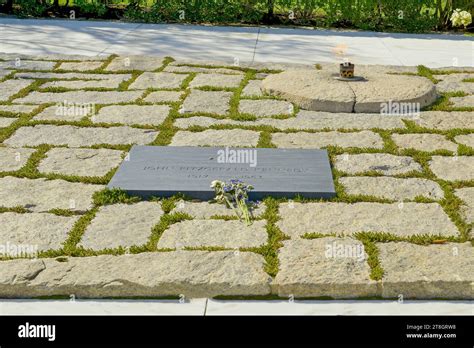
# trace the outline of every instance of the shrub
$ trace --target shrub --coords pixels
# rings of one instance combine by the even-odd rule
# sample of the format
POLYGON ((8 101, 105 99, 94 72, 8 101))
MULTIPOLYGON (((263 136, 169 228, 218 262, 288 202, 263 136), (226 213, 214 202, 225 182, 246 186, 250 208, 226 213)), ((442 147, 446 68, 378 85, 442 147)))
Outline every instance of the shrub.
POLYGON ((94 0, 74 0, 74 5, 78 7, 81 14, 82 15, 84 15, 94 17, 102 17, 107 11, 107 6, 102 2, 94 0))
POLYGON ((20 17, 24 17, 31 16, 38 17, 43 15, 46 10, 48 6, 45 2, 38 0, 18 0, 14 2, 15 6, 13 8, 14 14, 20 17))

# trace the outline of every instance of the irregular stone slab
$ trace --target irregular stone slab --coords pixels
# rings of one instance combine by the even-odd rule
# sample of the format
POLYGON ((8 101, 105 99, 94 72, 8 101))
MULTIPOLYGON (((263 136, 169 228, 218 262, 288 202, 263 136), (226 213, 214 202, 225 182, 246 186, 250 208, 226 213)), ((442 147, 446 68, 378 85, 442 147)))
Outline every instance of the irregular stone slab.
POLYGON ((474 95, 467 95, 469 96, 461 97, 454 97, 450 98, 450 100, 454 105, 454 107, 474 107, 474 95))
POLYGON ((208 298, 220 295, 238 295, 243 296, 266 295, 270 293, 270 277, 264 271, 264 258, 260 255, 248 252, 220 251, 211 252, 205 251, 178 251, 174 252, 158 252, 116 256, 110 255, 87 257, 68 258, 68 262, 59 262, 53 259, 2 261, 0 271, 0 297, 28 297, 46 295, 74 295, 80 298, 93 297, 128 297, 145 296, 154 297, 183 295, 187 298, 208 298))
POLYGON ((37 252, 52 249, 60 249, 62 245, 66 240, 69 232, 79 217, 75 216, 68 217, 42 213, 35 213, 21 214, 10 212, 0 213, 0 223, 2 227, 0 230, 0 245, 4 246, 7 252, 3 254, 0 248, 0 256, 8 255, 14 257, 19 257, 24 256, 35 257, 37 252), (22 255, 22 249, 26 255, 22 255))
POLYGON ((0 101, 8 101, 10 97, 12 97, 23 89, 27 87, 32 84, 33 80, 14 80, 10 79, 3 82, 0 82, 0 101))
POLYGON ((440 178, 446 180, 450 181, 467 180, 474 180, 474 157, 470 156, 456 156, 452 157, 446 156, 432 156, 432 159, 429 163, 430 168, 435 175, 440 178))
POLYGON ((458 143, 474 148, 474 135, 472 132, 471 134, 461 135, 455 137, 454 140, 458 143))
POLYGON ((93 177, 95 176, 100 177, 105 175, 111 170, 119 165, 122 160, 122 151, 103 149, 85 149, 53 148, 47 152, 46 157, 39 163, 38 170, 43 173, 54 173, 75 176, 93 177))
POLYGON ((90 119, 95 123, 115 123, 131 125, 137 124, 142 125, 160 125, 165 120, 169 113, 170 107, 167 105, 158 105, 154 106, 148 105, 114 105, 112 106, 107 106, 100 109, 97 115, 95 115, 90 119))
POLYGON ((56 62, 44 61, 37 61, 18 59, 7 61, 0 61, 0 68, 4 69, 25 70, 50 70, 54 68, 56 62))
POLYGON ((206 74, 197 74, 191 82, 189 86, 192 88, 208 86, 210 87, 223 88, 234 88, 238 87, 243 79, 243 76, 237 75, 231 75, 212 73, 206 74))
POLYGON ((243 90, 241 96, 246 97, 258 97, 263 95, 263 93, 261 90, 262 81, 260 80, 250 80, 243 90))
POLYGON ((418 197, 422 197, 430 199, 437 200, 444 198, 444 194, 439 184, 431 180, 416 178, 405 178, 379 177, 340 177, 339 182, 344 186, 346 193, 353 195, 365 195, 401 201, 404 200, 412 200, 418 197))
POLYGON ((26 79, 49 79, 68 80, 72 79, 87 80, 104 80, 119 79, 123 81, 130 79, 132 75, 130 74, 103 74, 81 73, 65 73, 47 72, 49 73, 41 72, 20 72, 15 74, 15 78, 26 79))
POLYGON ((159 57, 154 57, 135 55, 133 56, 125 56, 117 57, 111 61, 107 67, 106 67, 105 71, 119 71, 132 70, 149 71, 153 71, 159 68, 163 65, 163 58, 159 57))
MULTIPOLYGON (((177 212, 185 213, 197 219, 208 219, 214 216, 236 216, 234 211, 230 208, 228 208, 223 204, 212 203, 206 202, 191 202, 180 200, 182 201, 177 202, 175 207, 171 213, 179 213, 177 212)), ((251 209, 250 214, 255 218, 260 217, 265 211, 265 207, 263 204, 259 204, 257 208, 251 209)))
POLYGON ((238 129, 231 130, 207 130, 200 132, 178 131, 174 136, 169 146, 226 146, 249 147, 254 147, 257 145, 259 138, 259 133, 254 131, 238 129))
POLYGON ((283 101, 267 99, 259 100, 246 100, 244 99, 240 101, 239 108, 239 112, 241 113, 254 115, 258 117, 269 117, 277 115, 289 115, 293 113, 293 104, 283 101))
POLYGON ((232 94, 231 92, 215 91, 205 91, 197 90, 193 89, 189 95, 185 100, 182 106, 181 113, 196 113, 200 112, 207 113, 213 113, 221 115, 227 114, 230 109, 230 105, 229 105, 232 94))
POLYGON ((283 247, 279 249, 278 255, 280 268, 272 287, 273 291, 284 297, 288 296, 301 297, 316 297, 329 296, 333 298, 352 298, 372 296, 378 295, 377 282, 369 279, 370 269, 366 261, 367 255, 361 242, 355 239, 343 238, 321 238, 312 240, 292 240, 283 242, 283 247))
POLYGON ((390 233, 403 237, 425 234, 447 236, 459 236, 458 230, 443 210, 441 206, 436 203, 412 203, 408 202, 401 205, 397 203, 390 204, 384 203, 368 203, 364 202, 351 204, 343 203, 309 203, 305 204, 291 202, 280 205, 280 220, 277 224, 282 232, 292 237, 297 237, 309 233, 316 233, 344 235, 351 235, 358 232, 383 232, 390 233))
POLYGON ((422 112, 420 118, 413 121, 420 126, 427 128, 440 130, 459 129, 474 129, 474 114, 467 112, 454 112, 432 111, 428 112, 422 112))
POLYGON ((262 89, 265 93, 281 97, 296 104, 305 110, 337 112, 354 112, 381 113, 383 104, 387 104, 391 101, 396 101, 400 103, 419 103, 420 108, 431 104, 437 99, 436 90, 432 82, 425 78, 417 76, 395 75, 381 73, 377 74, 367 71, 363 72, 364 81, 352 82, 346 82, 335 80, 332 71, 328 70, 289 70, 265 78, 262 83, 262 89))
POLYGON ((85 117, 93 115, 95 111, 95 109, 92 104, 88 104, 73 106, 70 107, 66 105, 58 104, 46 108, 35 116, 34 115, 33 120, 56 121, 79 121, 85 117))
POLYGON ((320 71, 316 70, 308 70, 291 70, 285 71, 279 74, 274 74, 267 77, 262 81, 262 91, 266 94, 277 96, 292 102, 304 109, 317 111, 340 112, 352 112, 355 101, 355 96, 348 84, 341 82, 336 85, 332 77, 328 74, 324 74, 320 71))
POLYGON ((186 247, 213 247, 236 248, 258 247, 267 243, 268 235, 265 227, 266 221, 253 221, 252 225, 248 226, 244 222, 233 220, 228 221, 216 220, 188 220, 171 225, 162 235, 158 243, 158 248, 173 248, 178 249, 186 247))
POLYGON ((144 98, 145 103, 146 102, 154 103, 169 102, 177 102, 181 100, 182 92, 172 91, 157 91, 151 93, 144 98))
POLYGON ((0 171, 15 171, 21 169, 25 165, 29 158, 35 151, 34 149, 20 148, 16 148, 0 147, 0 171))
POLYGON ((190 73, 194 72, 196 73, 217 74, 243 75, 243 72, 238 70, 225 68, 209 68, 190 66, 177 66, 169 65, 163 70, 167 72, 178 73, 190 73))
POLYGON ((473 299, 472 284, 474 280, 474 249, 470 243, 452 243, 441 245, 432 245, 424 246, 403 242, 397 243, 392 242, 388 243, 378 243, 379 257, 384 273, 382 280, 382 297, 397 297, 401 294, 405 299, 410 298, 426 299, 433 298, 468 299, 473 299))
POLYGON ((0 79, 1 79, 8 75, 12 74, 12 71, 8 70, 4 70, 0 68, 0 79))
POLYGON ((159 203, 152 202, 141 202, 134 204, 121 204, 107 205, 100 208, 95 217, 87 228, 79 245, 87 249, 100 250, 108 248, 127 247, 135 245, 139 246, 147 243, 152 232, 152 228, 159 222, 163 212, 159 203))
POLYGON ((436 84, 436 89, 440 92, 446 93, 447 92, 460 92, 458 91, 464 92, 468 94, 474 94, 474 83, 468 82, 463 82, 463 80, 469 79, 473 79, 473 74, 449 74, 447 75, 434 75, 435 79, 442 80, 436 84))
POLYGON ((6 207, 14 207, 21 206, 32 212, 45 212, 54 209, 66 209, 81 212, 88 210, 92 203, 92 195, 105 187, 101 185, 92 185, 80 183, 73 183, 62 180, 31 179, 10 177, 0 178, 0 205, 6 207))
POLYGON ((37 146, 42 144, 61 145, 66 145, 70 147, 76 147, 89 146, 103 144, 117 145, 122 144, 146 144, 152 142, 158 134, 156 131, 132 128, 126 126, 105 128, 97 127, 58 126, 50 125, 37 125, 32 127, 21 127, 8 139, 3 143, 13 146, 37 146))
POLYGON ((40 88, 63 88, 72 89, 76 90, 76 89, 99 88, 107 88, 109 89, 114 88, 118 88, 123 81, 123 79, 119 77, 114 79, 112 75, 111 78, 107 79, 95 80, 75 80, 71 81, 65 80, 54 81, 45 83, 40 88))
POLYGON ((0 117, 0 128, 4 128, 8 127, 13 123, 19 119, 17 118, 12 118, 0 117))
POLYGON ((58 69, 61 70, 84 71, 89 71, 99 69, 103 64, 103 62, 99 61, 84 61, 82 62, 65 62, 61 63, 58 69))
POLYGON ((422 171, 421 165, 410 157, 406 156, 397 156, 389 154, 379 153, 372 153, 370 154, 357 154, 351 155, 345 154, 336 156, 335 167, 340 171, 351 174, 359 174, 370 171, 375 171, 382 175, 388 175, 388 176, 408 173, 414 171, 422 171))
POLYGON ((175 121, 175 125, 181 128, 187 128, 193 126, 198 126, 207 127, 214 125, 226 124, 243 126, 248 125, 253 126, 266 125, 285 130, 289 129, 302 130, 342 129, 370 129, 374 128, 387 129, 405 128, 405 125, 400 117, 392 116, 386 116, 374 114, 334 113, 317 112, 301 110, 295 117, 284 119, 260 118, 255 121, 239 121, 228 119, 216 119, 209 117, 201 117, 197 116, 188 118, 180 118, 175 121))
POLYGON ((34 111, 34 110, 38 108, 38 106, 34 105, 0 105, 0 112, 4 112, 16 114, 28 114, 34 111))
POLYGON ((61 102, 75 103, 111 104, 132 102, 141 97, 142 92, 138 91, 127 91, 123 92, 111 91, 72 91, 55 93, 47 92, 46 93, 34 91, 27 95, 26 97, 15 99, 15 102, 20 103, 40 104, 49 103, 63 103, 61 102))
POLYGON ((181 74, 174 74, 165 72, 153 73, 149 72, 145 72, 138 77, 129 87, 129 89, 138 89, 157 88, 155 89, 164 88, 172 89, 175 88, 180 88, 182 83, 187 77, 187 75, 181 74))
POLYGON ((472 187, 465 187, 467 188, 456 189, 455 191, 455 195, 462 200, 465 204, 461 209, 461 212, 463 216, 467 223, 473 223, 474 221, 474 188, 472 187))
POLYGON ((392 134, 392 138, 396 144, 398 146, 404 149, 412 148, 421 151, 425 151, 430 152, 438 150, 446 150, 456 152, 457 150, 457 144, 447 140, 445 136, 437 134, 423 133, 417 133, 415 134, 392 134))
POLYGON ((350 133, 344 133, 333 131, 332 132, 310 133, 301 132, 295 133, 272 133, 272 141, 278 148, 321 148, 329 146, 351 147, 366 148, 376 148, 380 149, 384 146, 382 138, 376 133, 369 131, 365 131, 350 133))
POLYGON ((102 61, 108 59, 109 55, 101 53, 100 55, 92 56, 79 55, 59 54, 53 54, 31 55, 27 54, 7 53, 0 53, 0 59, 5 60, 13 60, 17 58, 28 60, 35 60, 54 61, 63 60, 86 61, 92 61, 97 60, 102 61))

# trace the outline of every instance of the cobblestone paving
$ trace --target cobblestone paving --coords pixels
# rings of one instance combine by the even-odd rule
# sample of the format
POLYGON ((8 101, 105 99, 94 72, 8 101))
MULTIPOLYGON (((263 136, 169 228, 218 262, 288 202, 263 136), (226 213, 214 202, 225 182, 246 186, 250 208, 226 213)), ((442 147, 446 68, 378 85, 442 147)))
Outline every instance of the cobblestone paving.
MULTIPOLYGON (((130 296, 164 296, 209 297, 221 295, 252 297, 258 296, 356 298, 360 297, 473 299, 474 261, 472 230, 474 219, 474 70, 448 68, 431 72, 440 96, 439 102, 416 115, 359 114, 306 111, 287 101, 266 95, 261 91, 262 79, 292 66, 277 64, 239 67, 218 62, 175 60, 169 57, 115 56, 97 58, 53 56, 30 57, 19 64, 5 55, 0 62, 0 292, 0 297, 24 297, 74 294, 79 297, 130 296), (265 199, 252 213, 254 220, 250 227, 237 220, 232 210, 215 203, 184 200, 180 197, 144 201, 104 189, 116 169, 134 144, 182 146, 223 146, 328 149, 338 196, 330 201, 265 199)), ((414 67, 377 67, 381 71, 417 73, 414 67)), ((315 69, 307 65, 298 69, 315 69)))

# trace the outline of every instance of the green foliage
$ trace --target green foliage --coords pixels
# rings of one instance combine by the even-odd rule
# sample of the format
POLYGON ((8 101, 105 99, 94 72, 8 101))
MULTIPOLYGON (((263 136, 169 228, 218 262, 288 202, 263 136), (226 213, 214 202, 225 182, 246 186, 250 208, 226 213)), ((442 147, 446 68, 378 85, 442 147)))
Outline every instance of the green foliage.
POLYGON ((34 0, 15 0, 15 6, 13 10, 14 14, 20 17, 24 17, 31 16, 38 17, 43 15, 46 10, 47 6, 46 2, 34 0))
POLYGON ((93 0, 74 0, 74 5, 78 7, 80 11, 81 15, 102 17, 107 11, 107 7, 105 3, 101 1, 93 0))

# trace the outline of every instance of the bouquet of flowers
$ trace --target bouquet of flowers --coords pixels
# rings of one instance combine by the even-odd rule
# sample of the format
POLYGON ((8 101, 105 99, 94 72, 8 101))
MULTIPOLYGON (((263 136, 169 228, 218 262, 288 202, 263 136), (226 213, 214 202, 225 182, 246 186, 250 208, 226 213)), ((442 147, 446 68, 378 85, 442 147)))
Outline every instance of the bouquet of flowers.
POLYGON ((249 210, 248 201, 248 192, 254 188, 252 186, 247 184, 240 180, 234 179, 228 183, 218 180, 214 180, 211 184, 211 188, 215 189, 216 196, 215 198, 217 202, 225 204, 228 208, 232 208, 240 220, 245 220, 246 224, 249 225, 251 224, 251 218, 249 210))
POLYGON ((454 10, 452 15, 450 19, 454 27, 459 27, 464 26, 465 28, 470 24, 472 23, 472 18, 471 14, 467 11, 461 11, 461 9, 457 9, 455 10, 454 10))

